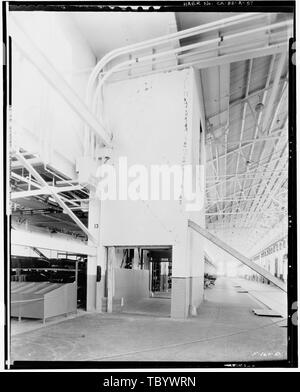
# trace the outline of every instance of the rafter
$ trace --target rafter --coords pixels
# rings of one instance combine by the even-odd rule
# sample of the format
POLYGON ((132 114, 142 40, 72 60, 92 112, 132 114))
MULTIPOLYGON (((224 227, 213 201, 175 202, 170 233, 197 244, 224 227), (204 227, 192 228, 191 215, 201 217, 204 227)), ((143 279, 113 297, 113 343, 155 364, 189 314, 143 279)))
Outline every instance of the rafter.
POLYGON ((50 195, 54 193, 52 192, 56 193, 69 192, 75 190, 81 190, 82 186, 78 185, 77 186, 61 187, 55 187, 51 186, 45 187, 41 187, 40 189, 34 190, 22 191, 16 192, 12 192, 10 198, 11 200, 15 200, 17 199, 31 197, 33 196, 50 195))

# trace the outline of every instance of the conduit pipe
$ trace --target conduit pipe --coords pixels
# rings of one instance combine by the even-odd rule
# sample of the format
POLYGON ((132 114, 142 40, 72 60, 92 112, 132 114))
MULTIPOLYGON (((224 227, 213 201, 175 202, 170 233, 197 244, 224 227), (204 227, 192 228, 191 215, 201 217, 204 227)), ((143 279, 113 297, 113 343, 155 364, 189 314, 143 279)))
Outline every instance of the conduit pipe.
MULTIPOLYGON (((194 44, 187 45, 159 53, 154 53, 150 55, 144 56, 137 59, 129 60, 123 62, 115 66, 109 71, 105 75, 100 81, 96 89, 96 95, 100 94, 102 86, 109 76, 116 72, 116 70, 125 70, 129 67, 136 63, 136 62, 141 63, 149 61, 147 60, 153 61, 154 59, 171 55, 201 47, 214 44, 218 45, 225 42, 238 38, 271 29, 274 29, 288 26, 292 24, 292 20, 281 22, 267 26, 264 26, 246 31, 241 32, 228 35, 229 36, 215 38, 207 41, 201 42, 194 44)), ((180 64, 186 66, 186 64, 180 64)))
MULTIPOLYGON (((218 45, 225 40, 228 41, 243 37, 267 30, 279 28, 288 26, 292 24, 292 20, 276 23, 269 26, 264 26, 246 31, 237 33, 231 34, 226 37, 220 37, 203 42, 187 45, 160 53, 156 53, 138 58, 138 63, 146 63, 155 59, 164 57, 196 48, 203 47, 214 44, 218 45)), ((95 115, 97 112, 97 103, 102 91, 103 86, 105 82, 113 73, 126 70, 131 66, 136 63, 137 60, 127 60, 115 66, 105 74, 99 82, 93 97, 91 110, 95 115)), ((201 59, 192 62, 183 64, 177 64, 174 66, 169 66, 164 69, 153 71, 156 72, 175 70, 201 64, 201 59)), ((275 53, 281 52, 286 48, 286 44, 277 44, 275 45, 267 46, 264 55, 267 55, 267 49, 269 50, 274 48, 275 53)), ((228 55, 218 56, 218 57, 226 62, 233 56, 239 54, 247 53, 247 51, 243 51, 228 55)), ((216 59, 215 55, 214 57, 203 59, 202 61, 205 65, 207 61, 216 59)), ((93 134, 89 134, 91 146, 92 145, 94 138, 93 134)), ((253 48, 257 50, 261 50, 261 48, 253 48)), ((191 53, 188 55, 195 55, 195 53, 191 53)))
MULTIPOLYGON (((228 41, 247 36, 255 33, 262 32, 266 30, 277 29, 282 27, 291 26, 292 20, 285 21, 264 26, 246 31, 231 34, 226 37, 220 37, 203 42, 187 45, 160 53, 156 53, 138 58, 125 61, 115 66, 104 75, 97 85, 95 92, 91 98, 91 88, 98 74, 104 66, 108 64, 111 60, 128 51, 144 49, 147 47, 152 46, 154 42, 164 43, 165 41, 170 42, 170 40, 181 38, 194 35, 213 30, 221 26, 213 22, 214 26, 208 26, 212 24, 203 25, 201 32, 199 27, 176 33, 166 36, 134 45, 111 52, 100 61, 95 68, 88 82, 87 99, 88 103, 92 105, 91 109, 93 113, 97 113, 97 101, 101 93, 105 81, 114 73, 128 69, 137 62, 141 65, 147 65, 147 61, 152 62, 154 59, 163 58, 169 55, 177 55, 178 53, 203 47, 214 44, 218 45, 225 40, 228 41)), ((181 64, 177 64, 174 66, 169 66, 164 69, 153 71, 157 72, 174 70, 188 67, 202 63, 198 59, 189 63, 181 64)), ((85 140, 85 146, 93 146, 95 138, 93 134, 88 132, 90 128, 86 127, 85 140)), ((274 49, 276 53, 284 50, 287 44, 278 44, 266 47, 266 49, 274 49)), ((232 56, 237 55, 236 51, 234 54, 220 56, 224 61, 228 61, 232 56)), ((227 26, 241 22, 240 18, 235 17, 227 26)), ((189 53, 188 56, 200 54, 211 50, 206 50, 195 53, 189 53)), ((211 61, 217 57, 202 60, 204 64, 209 60, 211 61)), ((262 16, 254 14, 251 18, 262 16)), ((160 61, 161 63, 170 59, 164 59, 160 61)), ((226 22, 223 21, 222 26, 226 26, 226 22)), ((247 52, 243 51, 238 53, 242 54, 247 52)), ((242 17, 242 22, 246 19, 242 17)), ((103 120, 99 122, 103 125, 103 120)), ((145 74, 153 73, 151 71, 145 74)), ((185 57, 188 55, 180 55, 185 57)))
POLYGON ((170 42, 171 41, 190 37, 217 29, 232 26, 239 23, 265 17, 265 14, 257 13, 251 13, 245 14, 227 18, 221 21, 217 21, 178 32, 169 34, 163 36, 120 48, 114 50, 105 55, 98 63, 92 72, 89 79, 87 89, 87 105, 89 102, 92 87, 96 80, 99 73, 109 62, 115 59, 119 56, 128 54, 138 50, 146 49, 158 45, 162 45, 170 42))
MULTIPOLYGON (((97 87, 93 97, 91 110, 94 114, 98 113, 97 109, 98 107, 97 103, 104 83, 108 77, 115 73, 122 72, 130 69, 130 64, 129 66, 115 70, 111 70, 100 74, 104 76, 103 77, 97 87)), ((187 67, 189 66, 189 63, 182 63, 180 68, 178 64, 174 67, 175 66, 169 66, 164 69, 158 69, 153 71, 149 71, 143 72, 138 74, 139 78, 141 76, 149 75, 160 72, 165 71, 187 67)), ((214 51, 218 48, 214 47, 209 49, 195 51, 191 53, 175 55, 177 60, 182 60, 185 58, 214 51)), ((166 62, 166 61, 170 61, 170 58, 166 58, 155 61, 155 65, 166 62)), ((233 44, 229 45, 222 45, 222 50, 232 48, 236 48, 236 45, 233 44)), ((138 63, 135 63, 135 69, 142 67, 144 67, 149 64, 143 64, 139 61, 138 63)), ((256 49, 252 46, 256 43, 251 43, 247 45, 243 45, 243 49, 247 48, 256 49)), ((207 58, 203 59, 206 61, 215 59, 215 56, 207 58)), ((126 79, 131 79, 137 76, 131 76, 126 79)), ((181 48, 184 50, 189 50, 187 47, 187 49, 181 48)), ((100 117, 100 121, 103 125, 103 123, 100 117)), ((198 43, 194 45, 200 46, 198 43)), ((223 57, 224 55, 217 57, 223 57)), ((199 62, 197 59, 197 65, 199 62)), ((119 79, 119 81, 123 79, 119 79)), ((102 101, 103 103, 103 96, 102 101)))
MULTIPOLYGON (((200 61, 196 60, 189 63, 179 64, 172 66, 168 67, 167 69, 145 73, 148 74, 164 71, 178 70, 184 68, 186 68, 198 65, 205 69, 209 62, 216 60, 214 65, 216 66, 222 63, 230 62, 230 60, 234 61, 238 60, 239 56, 246 56, 249 52, 248 50, 246 51, 239 52, 232 54, 228 55, 218 56, 220 61, 218 62, 216 57, 206 58, 200 61), (235 60, 234 55, 237 55, 235 60)), ((286 47, 286 44, 275 44, 277 45, 268 46, 264 48, 263 55, 265 56, 272 53, 272 54, 277 53, 282 53, 286 47)), ((97 88, 96 93, 93 99, 93 109, 95 110, 97 105, 96 104, 102 89, 104 83, 107 79, 114 71, 111 69, 99 83, 97 88)), ((254 57, 260 57, 259 53, 263 48, 253 48, 254 57)))
MULTIPOLYGON (((190 37, 218 29, 240 24, 242 22, 258 19, 265 17, 265 14, 257 13, 249 13, 226 18, 225 20, 212 22, 207 24, 189 29, 179 32, 173 33, 156 38, 131 45, 111 51, 101 59, 92 72, 88 81, 86 97, 86 104, 93 107, 92 100, 93 85, 94 85, 97 79, 98 75, 110 61, 111 61, 122 55, 128 54, 139 50, 143 50, 154 46, 161 45, 171 42, 171 41, 190 37)), ((95 138, 88 125, 85 125, 84 153, 87 154, 89 149, 92 145, 95 138)), ((104 126, 100 119, 100 123, 104 128, 104 126)))

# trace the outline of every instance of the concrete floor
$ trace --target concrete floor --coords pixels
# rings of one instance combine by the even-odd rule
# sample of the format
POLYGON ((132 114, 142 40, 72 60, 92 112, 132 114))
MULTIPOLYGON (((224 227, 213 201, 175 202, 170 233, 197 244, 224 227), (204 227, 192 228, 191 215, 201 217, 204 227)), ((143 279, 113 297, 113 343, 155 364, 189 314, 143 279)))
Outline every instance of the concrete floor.
POLYGON ((124 313, 136 314, 152 316, 165 317, 170 317, 171 311, 171 292, 153 292, 151 297, 147 298, 143 298, 139 300, 132 300, 125 301, 122 311, 124 313))
POLYGON ((123 313, 136 314, 152 316, 165 317, 170 317, 171 309, 171 298, 154 297, 152 298, 146 298, 136 301, 128 301, 128 303, 125 303, 122 311, 123 313))
POLYGON ((286 359, 287 343, 287 329, 279 326, 277 322, 282 320, 256 316, 252 312, 252 308, 258 308, 264 306, 247 293, 238 293, 235 281, 228 278, 219 278, 215 287, 205 290, 205 299, 198 316, 185 320, 173 320, 169 318, 132 314, 89 314, 36 330, 17 335, 11 338, 11 360, 84 361, 217 361, 222 362, 276 360, 286 359))
POLYGON ((243 289, 248 290, 249 294, 265 305, 269 308, 276 311, 280 314, 285 318, 287 317, 287 293, 281 290, 273 285, 264 284, 259 282, 246 280, 247 279, 235 278, 233 282, 237 285, 240 285, 243 289))
POLYGON ((153 292, 152 295, 153 297, 160 298, 167 298, 171 299, 171 296, 172 294, 170 289, 168 292, 159 291, 157 292, 153 292))
POLYGON ((10 336, 13 336, 21 334, 25 332, 32 331, 51 325, 55 324, 60 323, 64 321, 76 318, 87 314, 87 312, 81 309, 77 309, 78 312, 67 315, 68 316, 62 315, 58 316, 47 319, 45 325, 42 320, 38 319, 23 318, 19 321, 17 317, 12 317, 10 321, 10 336))

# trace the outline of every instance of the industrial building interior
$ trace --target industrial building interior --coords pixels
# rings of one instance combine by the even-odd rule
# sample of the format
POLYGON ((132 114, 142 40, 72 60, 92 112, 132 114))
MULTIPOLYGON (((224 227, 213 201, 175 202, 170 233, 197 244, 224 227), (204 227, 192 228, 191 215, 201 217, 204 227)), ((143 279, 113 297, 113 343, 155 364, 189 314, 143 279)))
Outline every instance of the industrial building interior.
POLYGON ((10 7, 8 14, 8 34, 11 38, 11 107, 8 118, 10 233, 11 254, 9 269, 10 326, 9 357, 11 367, 21 361, 180 361, 209 362, 287 360, 288 191, 289 39, 293 37, 293 13, 178 12, 72 12, 20 11, 10 7), (96 168, 125 155, 130 163, 161 164, 196 162, 205 168, 203 209, 185 212, 181 201, 101 201, 97 197, 96 168))

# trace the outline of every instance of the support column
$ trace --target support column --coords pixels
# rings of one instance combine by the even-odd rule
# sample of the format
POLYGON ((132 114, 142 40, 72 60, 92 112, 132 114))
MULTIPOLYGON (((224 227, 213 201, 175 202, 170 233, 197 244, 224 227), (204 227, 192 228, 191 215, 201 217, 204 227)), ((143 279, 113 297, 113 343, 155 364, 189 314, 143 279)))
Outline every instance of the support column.
MULTIPOLYGON (((188 244, 190 276, 190 291, 189 314, 195 316, 197 315, 198 309, 202 302, 204 297, 204 270, 205 266, 204 257, 204 240, 188 229, 188 244)), ((194 217, 201 226, 205 228, 205 199, 204 201, 206 184, 205 173, 206 158, 205 139, 205 125, 203 125, 203 121, 200 113, 201 124, 200 131, 200 136, 199 140, 200 144, 199 151, 199 163, 203 166, 202 188, 204 190, 203 195, 203 207, 200 211, 191 213, 189 217, 194 217)), ((199 82, 201 87, 201 79, 199 82)))
POLYGON ((199 236, 192 232, 188 228, 188 239, 189 261, 190 288, 189 293, 189 315, 196 316, 199 308, 203 300, 204 296, 204 252, 203 239, 199 239, 199 236))
POLYGON ((110 247, 108 248, 107 261, 107 311, 108 313, 112 313, 113 309, 113 305, 114 287, 114 276, 115 260, 116 256, 115 251, 115 247, 110 247))
POLYGON ((186 226, 186 240, 184 245, 179 245, 173 247, 172 287, 171 304, 171 317, 177 319, 184 319, 188 317, 197 315, 197 313, 204 297, 204 261, 203 240, 201 239, 186 226))
POLYGON ((132 262, 132 269, 139 269, 139 265, 140 261, 139 256, 139 250, 138 248, 134 248, 134 256, 132 262))
MULTIPOLYGON (((184 319, 190 316, 197 315, 198 310, 203 300, 204 294, 204 241, 200 238, 188 228, 188 219, 195 219, 200 226, 205 227, 204 200, 200 200, 204 202, 197 211, 187 211, 186 206, 183 206, 182 213, 182 232, 178 233, 179 240, 173 248, 172 263, 172 288, 171 311, 171 318, 184 319)), ((205 117, 201 78, 198 72, 193 72, 193 77, 189 79, 190 84, 185 92, 186 99, 187 127, 189 130, 186 140, 186 144, 189 148, 186 157, 186 163, 191 164, 195 167, 200 163, 203 169, 201 178, 200 189, 202 189, 202 196, 204 199, 205 191, 205 117)), ((193 171, 193 187, 198 180, 193 171)))
MULTIPOLYGON (((99 244, 97 248, 96 256, 88 256, 87 273, 87 296, 86 307, 87 311, 94 311, 96 310, 101 311, 101 300, 99 304, 99 297, 104 296, 105 268, 106 270, 105 261, 105 256, 103 248, 99 244), (101 276, 98 276, 101 279, 97 283, 97 265, 101 267, 101 276)), ((90 198, 89 207, 88 228, 96 240, 100 243, 100 200, 95 197, 95 193, 91 191, 90 198)))

